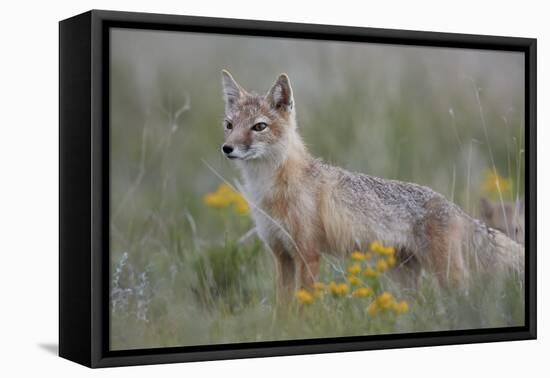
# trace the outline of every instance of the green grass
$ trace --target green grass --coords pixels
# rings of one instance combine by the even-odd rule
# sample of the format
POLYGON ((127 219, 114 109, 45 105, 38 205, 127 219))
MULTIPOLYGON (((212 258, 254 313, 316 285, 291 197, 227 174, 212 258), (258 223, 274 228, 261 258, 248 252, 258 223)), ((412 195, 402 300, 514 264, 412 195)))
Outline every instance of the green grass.
MULTIPOLYGON (((372 319, 365 310, 372 299, 334 298, 329 295, 307 306, 275 306, 273 261, 269 253, 255 236, 240 240, 253 226, 249 217, 210 208, 204 205, 203 196, 215 190, 221 182, 203 162, 205 161, 231 182, 240 179, 235 167, 221 156, 223 105, 220 84, 220 70, 227 67, 245 87, 265 92, 280 72, 287 72, 293 85, 300 132, 312 153, 338 166, 378 176, 416 182, 433 188, 476 216, 485 172, 495 169, 513 183, 509 198, 522 197, 524 189, 523 61, 520 55, 443 49, 399 48, 377 45, 357 49, 353 44, 335 44, 328 48, 316 42, 275 40, 268 42, 251 38, 182 36, 141 32, 139 38, 127 31, 113 33, 111 79, 111 345, 113 349, 140 348, 342 336, 514 326, 524 323, 524 300, 521 280, 511 276, 476 276, 468 294, 439 288, 433 277, 424 274, 415 292, 398 287, 387 277, 381 278, 380 287, 409 302, 410 310, 406 315, 383 314, 372 319)), ((347 261, 329 258, 323 259, 321 281, 343 280, 347 261)))

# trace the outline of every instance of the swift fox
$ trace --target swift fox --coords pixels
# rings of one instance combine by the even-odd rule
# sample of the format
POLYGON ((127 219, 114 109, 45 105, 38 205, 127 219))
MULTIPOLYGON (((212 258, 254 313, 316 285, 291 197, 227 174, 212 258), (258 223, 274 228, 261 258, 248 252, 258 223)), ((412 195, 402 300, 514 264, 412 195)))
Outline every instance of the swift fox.
POLYGON ((417 274, 421 268, 434 274, 444 286, 463 287, 467 284, 470 268, 491 269, 497 266, 523 271, 524 255, 523 247, 502 233, 469 216, 456 205, 428 187, 351 172, 328 164, 310 155, 297 130, 296 109, 290 82, 287 74, 281 74, 266 95, 248 92, 235 81, 229 72, 222 70, 222 81, 225 104, 223 153, 238 164, 243 178, 243 193, 250 205, 257 232, 275 257, 279 293, 293 292, 297 287, 311 287, 318 277, 321 253, 328 253, 342 256, 355 250, 365 250, 369 243, 376 240, 395 247, 398 263, 397 276, 406 269, 417 274))

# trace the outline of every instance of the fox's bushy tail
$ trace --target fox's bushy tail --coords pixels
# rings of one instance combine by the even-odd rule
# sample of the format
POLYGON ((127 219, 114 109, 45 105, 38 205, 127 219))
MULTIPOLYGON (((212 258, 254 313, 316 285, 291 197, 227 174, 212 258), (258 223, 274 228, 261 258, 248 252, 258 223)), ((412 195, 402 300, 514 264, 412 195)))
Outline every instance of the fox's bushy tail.
POLYGON ((486 224, 476 219, 470 218, 470 222, 472 230, 471 235, 472 235, 470 249, 474 264, 479 268, 486 270, 506 270, 523 275, 525 264, 525 253, 524 246, 513 240, 503 233, 486 225, 486 224))

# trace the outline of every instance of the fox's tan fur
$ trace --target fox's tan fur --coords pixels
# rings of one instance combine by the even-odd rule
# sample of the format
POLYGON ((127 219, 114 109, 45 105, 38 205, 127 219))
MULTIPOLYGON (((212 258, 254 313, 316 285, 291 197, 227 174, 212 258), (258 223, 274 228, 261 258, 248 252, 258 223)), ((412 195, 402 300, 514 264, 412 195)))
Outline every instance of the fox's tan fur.
POLYGON ((258 234, 272 252, 276 261, 279 293, 289 292, 298 287, 310 287, 318 276, 321 252, 344 256, 356 249, 365 250, 371 241, 377 240, 396 247, 399 266, 396 272, 407 270, 415 274, 422 268, 436 275, 442 285, 466 286, 471 267, 487 268, 501 266, 523 271, 523 248, 503 234, 468 216, 460 208, 429 188, 423 186, 354 173, 329 165, 310 155, 297 131, 294 100, 288 76, 282 74, 265 96, 249 93, 239 86, 227 71, 222 72, 225 101, 225 142, 222 147, 228 158, 235 159, 241 170, 244 181, 244 195, 250 203, 258 234))
POLYGON ((514 240, 523 245, 525 241, 524 238, 525 219, 524 204, 522 200, 510 201, 493 201, 483 197, 480 201, 480 219, 489 226, 502 232, 514 240))

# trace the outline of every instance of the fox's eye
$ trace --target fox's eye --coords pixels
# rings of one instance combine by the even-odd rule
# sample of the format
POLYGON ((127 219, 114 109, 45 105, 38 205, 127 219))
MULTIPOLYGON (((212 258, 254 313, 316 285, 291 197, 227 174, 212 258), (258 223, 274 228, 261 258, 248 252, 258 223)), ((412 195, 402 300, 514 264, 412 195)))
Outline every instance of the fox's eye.
POLYGON ((267 124, 263 122, 258 122, 260 123, 256 123, 252 128, 252 130, 257 131, 263 131, 267 126, 267 124))
POLYGON ((233 128, 233 124, 231 122, 227 121, 225 121, 225 129, 230 130, 234 129, 233 128))

